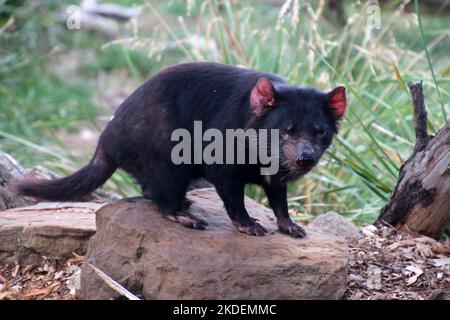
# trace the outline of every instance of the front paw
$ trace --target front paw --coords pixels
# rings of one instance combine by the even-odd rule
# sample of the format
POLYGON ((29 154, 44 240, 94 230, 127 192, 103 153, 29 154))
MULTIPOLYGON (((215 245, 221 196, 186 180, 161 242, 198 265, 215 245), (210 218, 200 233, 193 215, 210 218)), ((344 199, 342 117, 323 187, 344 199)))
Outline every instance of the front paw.
POLYGON ((288 234, 296 238, 303 238, 306 236, 306 232, 302 227, 291 221, 288 221, 284 222, 279 222, 278 225, 279 230, 283 233, 288 234))
POLYGON ((256 221, 252 219, 252 223, 247 224, 237 223, 235 225, 238 231, 245 233, 249 235, 258 236, 264 236, 267 232, 267 230, 257 222, 256 221))

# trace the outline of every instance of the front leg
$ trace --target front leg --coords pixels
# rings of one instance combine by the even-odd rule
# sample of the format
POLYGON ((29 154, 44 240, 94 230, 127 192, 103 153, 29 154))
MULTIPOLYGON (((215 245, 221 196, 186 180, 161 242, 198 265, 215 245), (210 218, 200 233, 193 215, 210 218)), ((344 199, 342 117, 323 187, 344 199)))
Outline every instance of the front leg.
POLYGON ((250 235, 263 236, 268 231, 256 221, 249 216, 244 204, 244 185, 227 181, 222 181, 222 182, 215 184, 216 190, 223 201, 227 212, 237 230, 250 235))
POLYGON ((293 237, 302 238, 306 236, 306 233, 304 229, 292 221, 288 214, 287 195, 287 186, 285 185, 273 187, 275 186, 265 185, 264 188, 269 201, 270 206, 273 210, 276 217, 279 230, 283 233, 292 235, 293 237))

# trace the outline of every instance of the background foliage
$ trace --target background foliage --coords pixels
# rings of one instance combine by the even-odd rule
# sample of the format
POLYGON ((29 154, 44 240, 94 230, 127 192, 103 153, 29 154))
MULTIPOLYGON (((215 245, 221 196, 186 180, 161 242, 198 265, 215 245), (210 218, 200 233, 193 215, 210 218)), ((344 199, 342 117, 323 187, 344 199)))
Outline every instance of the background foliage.
MULTIPOLYGON (((313 215, 333 210, 360 223, 373 221, 393 190, 401 164, 410 154, 414 141, 410 95, 406 85, 407 81, 423 79, 430 126, 433 133, 445 124, 450 113, 448 105, 450 90, 450 23, 444 8, 431 10, 405 1, 390 1, 380 8, 380 28, 372 28, 373 13, 365 2, 344 1, 345 22, 322 1, 238 1, 226 0, 112 1, 120 4, 144 6, 140 17, 120 26, 120 32, 111 38, 89 30, 69 30, 60 18, 61 8, 74 2, 46 0, 29 2, 0 0, 0 149, 10 153, 28 166, 42 164, 60 173, 68 173, 81 166, 93 152, 93 148, 75 151, 73 138, 85 127, 98 134, 119 102, 144 80, 167 65, 187 61, 209 60, 277 73, 294 84, 328 90, 339 84, 347 85, 349 110, 334 145, 314 172, 291 186, 289 202, 292 213, 303 212, 295 219, 310 219, 313 215)), ((125 174, 119 171, 107 185, 111 190, 128 195, 138 193, 137 185, 125 174)), ((266 204, 265 196, 258 187, 248 187, 247 194, 266 204)))

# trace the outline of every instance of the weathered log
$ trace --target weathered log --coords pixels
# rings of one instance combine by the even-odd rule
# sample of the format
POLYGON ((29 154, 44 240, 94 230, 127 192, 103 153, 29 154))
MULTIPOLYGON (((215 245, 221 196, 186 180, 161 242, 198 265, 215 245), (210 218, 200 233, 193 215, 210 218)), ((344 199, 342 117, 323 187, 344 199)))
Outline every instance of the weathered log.
POLYGON ((398 181, 393 194, 388 204, 383 208, 377 221, 379 223, 388 223, 401 230, 421 234, 435 238, 440 238, 443 232, 450 221, 450 121, 432 137, 428 135, 426 124, 426 112, 421 82, 416 83, 410 82, 409 87, 413 98, 414 114, 414 122, 416 137, 416 144, 412 155, 401 167, 398 181))
POLYGON ((120 5, 112 3, 100 3, 96 0, 81 0, 81 8, 85 11, 91 14, 103 16, 108 18, 112 18, 121 21, 127 21, 132 18, 137 16, 141 13, 142 9, 141 7, 127 7, 120 5))
MULTIPOLYGON (((19 163, 19 162, 9 155, 0 151, 0 211, 30 205, 39 202, 39 199, 36 199, 17 195, 14 191, 14 182, 25 178, 38 179, 53 179, 58 177, 56 174, 40 166, 36 166, 30 169, 24 169, 19 163)), ((117 195, 107 192, 102 189, 98 189, 91 195, 87 196, 84 200, 89 201, 110 202, 118 199, 117 195)))

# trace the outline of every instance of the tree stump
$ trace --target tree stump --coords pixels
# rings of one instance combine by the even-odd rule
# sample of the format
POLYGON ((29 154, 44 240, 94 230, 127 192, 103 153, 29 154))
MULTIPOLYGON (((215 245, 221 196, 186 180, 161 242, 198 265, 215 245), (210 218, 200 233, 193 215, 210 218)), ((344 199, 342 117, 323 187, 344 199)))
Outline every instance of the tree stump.
POLYGON ((415 83, 411 82, 408 85, 412 94, 414 110, 414 120, 416 139, 415 147, 412 155, 401 167, 398 181, 393 194, 388 204, 382 209, 377 222, 390 224, 398 229, 412 233, 416 233, 439 239, 450 221, 450 121, 432 137, 427 134, 427 117, 422 88, 422 82, 415 83))

